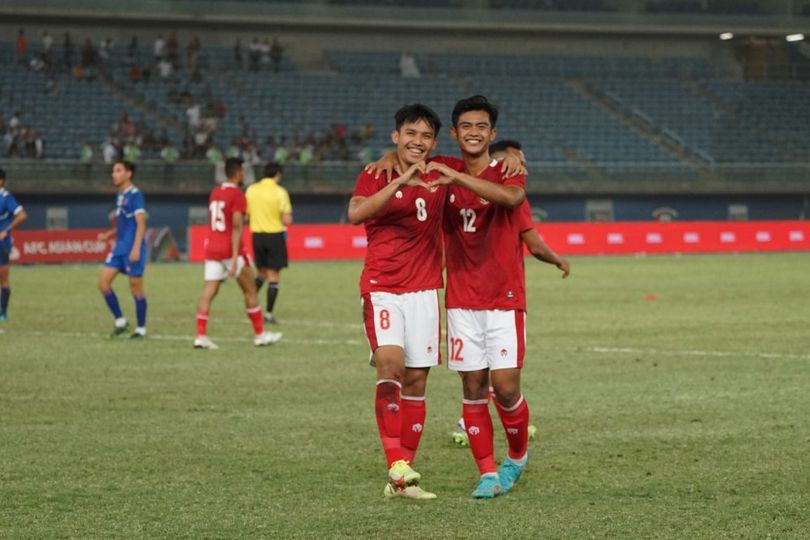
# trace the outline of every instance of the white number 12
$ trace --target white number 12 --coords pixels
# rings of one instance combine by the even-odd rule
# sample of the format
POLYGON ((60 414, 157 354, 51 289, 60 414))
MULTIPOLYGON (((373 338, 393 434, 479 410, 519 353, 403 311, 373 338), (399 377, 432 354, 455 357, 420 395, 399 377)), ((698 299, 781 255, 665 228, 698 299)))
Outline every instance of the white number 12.
POLYGON ((476 232, 475 222, 476 218, 476 212, 472 209, 460 209, 460 214, 463 220, 463 232, 476 232))

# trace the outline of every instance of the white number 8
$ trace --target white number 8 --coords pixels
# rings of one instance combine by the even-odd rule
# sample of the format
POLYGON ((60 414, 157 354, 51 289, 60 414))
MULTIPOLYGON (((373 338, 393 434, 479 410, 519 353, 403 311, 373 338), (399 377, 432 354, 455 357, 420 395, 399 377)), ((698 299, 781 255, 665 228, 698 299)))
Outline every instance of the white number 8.
POLYGON ((415 203, 417 211, 417 219, 420 221, 425 221, 427 218, 426 202, 422 197, 415 199, 415 203))

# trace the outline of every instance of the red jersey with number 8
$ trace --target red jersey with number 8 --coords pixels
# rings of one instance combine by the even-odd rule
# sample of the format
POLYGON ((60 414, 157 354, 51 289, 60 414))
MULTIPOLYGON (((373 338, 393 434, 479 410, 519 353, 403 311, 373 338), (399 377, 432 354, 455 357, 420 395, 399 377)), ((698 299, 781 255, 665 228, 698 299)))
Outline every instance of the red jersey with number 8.
MULTIPOLYGON (((447 276, 446 307, 481 310, 526 310, 525 285, 522 242, 519 236, 523 226, 520 207, 510 208, 488 202, 465 188, 453 185, 449 189, 444 221, 447 276)), ((494 161, 478 177, 485 180, 505 185, 517 185, 525 190, 525 176, 505 178, 501 170, 501 164, 494 161)))
MULTIPOLYGON (((367 250, 360 282, 361 294, 377 291, 399 294, 441 288, 443 284, 442 271, 442 223, 447 187, 442 184, 431 191, 421 186, 402 186, 377 214, 364 222, 367 239, 367 250)), ((352 195, 366 197, 372 196, 386 186, 388 182, 384 173, 377 179, 370 173, 363 171, 358 178, 352 195)), ((421 177, 428 184, 439 177, 437 171, 421 177)))
MULTIPOLYGON (((245 216, 247 205, 245 195, 238 186, 232 183, 223 183, 212 191, 209 198, 209 224, 208 233, 205 243, 205 260, 226 260, 232 257, 232 246, 233 216, 235 212, 240 212, 245 216)), ((247 253, 243 240, 240 239, 239 254, 247 253)))

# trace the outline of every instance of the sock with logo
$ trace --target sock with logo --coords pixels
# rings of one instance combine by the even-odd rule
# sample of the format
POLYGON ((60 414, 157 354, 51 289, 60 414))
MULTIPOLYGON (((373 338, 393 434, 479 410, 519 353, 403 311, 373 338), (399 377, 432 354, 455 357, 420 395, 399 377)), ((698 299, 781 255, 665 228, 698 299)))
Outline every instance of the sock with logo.
POLYGON ((404 459, 400 442, 401 424, 399 412, 400 406, 400 393, 401 385, 396 381, 387 379, 377 380, 375 398, 375 410, 378 428, 382 444, 386 457, 388 468, 395 462, 404 459))
POLYGON ((401 430, 400 441, 403 453, 406 460, 413 462, 422 436, 426 414, 426 404, 425 397, 414 397, 401 395, 400 403, 401 409, 401 430))
POLYGON ((111 288, 110 290, 102 292, 105 301, 110 311, 113 315, 116 320, 119 320, 123 318, 122 312, 118 301, 117 296, 111 288))
POLYGON ((261 335, 263 332, 263 323, 261 306, 256 306, 256 307, 247 309, 246 312, 247 315, 250 320, 255 335, 261 335))
POLYGON ((497 472, 494 456, 493 433, 493 423, 488 407, 488 400, 463 400, 463 416, 471 450, 474 458, 481 474, 493 473, 497 472))
POLYGON ((509 407, 502 406, 497 400, 493 400, 495 406, 505 431, 509 447, 508 453, 509 457, 515 460, 519 460, 525 456, 527 451, 528 443, 529 409, 524 397, 521 395, 517 402, 509 407))

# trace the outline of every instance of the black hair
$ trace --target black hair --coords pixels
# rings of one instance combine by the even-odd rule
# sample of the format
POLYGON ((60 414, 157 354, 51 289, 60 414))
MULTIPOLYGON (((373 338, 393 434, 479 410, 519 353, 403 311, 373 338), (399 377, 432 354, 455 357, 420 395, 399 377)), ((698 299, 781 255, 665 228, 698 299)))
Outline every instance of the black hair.
POLYGON ((114 164, 118 164, 119 163, 123 165, 125 169, 131 173, 134 176, 136 168, 135 164, 130 161, 121 159, 114 162, 114 164))
POLYGON ((498 117, 498 109, 496 105, 488 100, 484 95, 475 95, 458 101, 454 107, 452 113, 452 122, 453 126, 457 125, 459 117, 466 112, 481 110, 487 112, 490 118, 491 127, 495 128, 498 117))
POLYGON ((274 161, 270 161, 265 164, 264 169, 264 178, 272 178, 277 176, 278 174, 283 173, 283 168, 281 164, 274 161))
POLYGON ((238 171, 242 170, 243 164, 243 159, 236 157, 231 157, 226 159, 225 164, 225 174, 227 178, 233 177, 238 171))
POLYGON ((515 140, 499 140, 489 146, 489 153, 504 152, 509 148, 513 148, 517 150, 522 150, 522 146, 520 142, 515 140))
POLYGON ((395 125, 397 132, 401 128, 404 123, 413 123, 423 119, 434 131, 434 136, 437 136, 442 125, 440 118, 430 107, 419 103, 406 105, 401 107, 394 115, 395 125))

